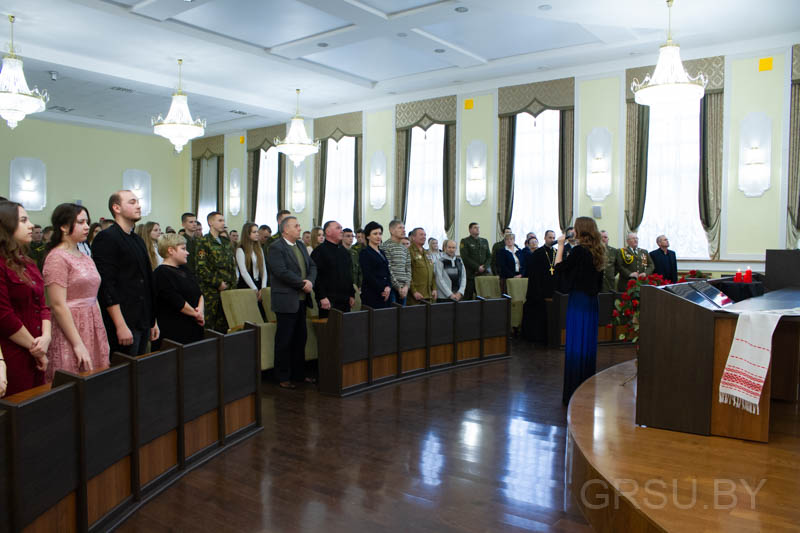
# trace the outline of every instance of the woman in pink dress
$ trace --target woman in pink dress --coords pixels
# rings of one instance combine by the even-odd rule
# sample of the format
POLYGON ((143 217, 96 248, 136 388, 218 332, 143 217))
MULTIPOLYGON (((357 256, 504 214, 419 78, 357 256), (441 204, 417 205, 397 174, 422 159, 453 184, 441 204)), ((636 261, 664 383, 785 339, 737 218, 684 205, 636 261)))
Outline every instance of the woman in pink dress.
POLYGON ((50 363, 46 372, 46 381, 51 382, 56 369, 75 373, 103 369, 109 367, 109 346, 97 299, 101 279, 93 260, 78 250, 78 244, 87 240, 90 224, 88 211, 82 206, 70 203, 57 205, 52 215, 53 233, 44 262, 43 273, 47 294, 54 318, 52 338, 48 353, 50 363))

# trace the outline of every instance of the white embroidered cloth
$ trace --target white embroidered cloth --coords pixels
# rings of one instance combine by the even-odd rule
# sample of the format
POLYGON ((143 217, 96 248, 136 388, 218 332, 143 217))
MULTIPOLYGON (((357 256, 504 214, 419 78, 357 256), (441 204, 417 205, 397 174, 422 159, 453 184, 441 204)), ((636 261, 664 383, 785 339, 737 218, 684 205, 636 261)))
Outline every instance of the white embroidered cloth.
POLYGON ((758 407, 771 358, 772 336, 781 316, 800 314, 800 308, 795 309, 741 312, 738 319, 733 341, 721 380, 719 392, 719 402, 731 405, 757 415, 759 411, 758 407))

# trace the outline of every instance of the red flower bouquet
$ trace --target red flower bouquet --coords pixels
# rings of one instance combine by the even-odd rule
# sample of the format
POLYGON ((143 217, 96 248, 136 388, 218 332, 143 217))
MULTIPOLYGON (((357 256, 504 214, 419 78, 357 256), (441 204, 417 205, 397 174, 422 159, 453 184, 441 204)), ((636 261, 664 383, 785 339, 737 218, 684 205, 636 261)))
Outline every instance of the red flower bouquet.
POLYGON ((627 285, 627 290, 623 293, 615 300, 614 307, 612 311, 612 321, 613 325, 617 326, 618 336, 618 340, 634 343, 638 343, 639 329, 640 293, 640 289, 642 285, 653 285, 658 286, 667 284, 667 282, 661 275, 653 274, 648 276, 642 275, 637 280, 631 279, 627 285))

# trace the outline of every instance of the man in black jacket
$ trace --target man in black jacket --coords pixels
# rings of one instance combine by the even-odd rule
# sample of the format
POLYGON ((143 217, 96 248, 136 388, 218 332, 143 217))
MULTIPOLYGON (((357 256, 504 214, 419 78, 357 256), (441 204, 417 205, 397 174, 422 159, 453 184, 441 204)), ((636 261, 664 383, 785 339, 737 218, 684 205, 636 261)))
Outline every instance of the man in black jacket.
POLYGON ((134 224, 141 219, 141 209, 137 196, 130 190, 120 190, 109 197, 109 209, 115 221, 108 229, 100 232, 92 243, 92 255, 101 278, 98 298, 110 346, 111 353, 117 351, 131 355, 140 355, 146 353, 148 340, 153 341, 159 338, 159 330, 156 323, 155 296, 152 269, 144 242, 134 231, 134 224))
POLYGON ((341 224, 335 221, 327 221, 322 228, 326 240, 313 250, 311 257, 317 267, 317 278, 314 290, 316 298, 318 302, 320 319, 328 316, 330 309, 337 309, 343 312, 349 312, 354 302, 355 293, 352 274, 352 260, 350 252, 341 245, 343 233, 341 224))
POLYGON ((669 249, 669 239, 664 235, 659 235, 656 240, 658 248, 649 253, 654 267, 654 273, 661 275, 665 279, 675 283, 678 279, 677 261, 675 252, 669 249))

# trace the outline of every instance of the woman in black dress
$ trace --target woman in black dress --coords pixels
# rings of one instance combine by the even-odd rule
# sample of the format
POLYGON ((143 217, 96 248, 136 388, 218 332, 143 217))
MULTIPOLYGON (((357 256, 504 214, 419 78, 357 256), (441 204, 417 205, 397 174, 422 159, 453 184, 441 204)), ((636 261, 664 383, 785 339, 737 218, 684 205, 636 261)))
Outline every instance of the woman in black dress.
POLYGON ((365 227, 364 232, 368 245, 359 252, 359 262, 362 272, 361 300, 362 304, 374 308, 389 308, 391 288, 388 261, 383 251, 379 248, 382 238, 382 226, 376 222, 372 221, 365 227))
POLYGON ((203 339, 204 313, 204 303, 201 291, 195 279, 186 267, 188 255, 185 238, 177 234, 165 234, 158 239, 158 250, 164 261, 154 272, 154 277, 157 296, 157 321, 161 334, 159 342, 163 339, 168 339, 181 344, 186 344, 203 339))

